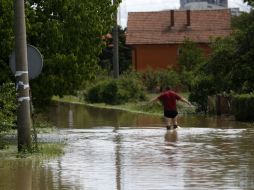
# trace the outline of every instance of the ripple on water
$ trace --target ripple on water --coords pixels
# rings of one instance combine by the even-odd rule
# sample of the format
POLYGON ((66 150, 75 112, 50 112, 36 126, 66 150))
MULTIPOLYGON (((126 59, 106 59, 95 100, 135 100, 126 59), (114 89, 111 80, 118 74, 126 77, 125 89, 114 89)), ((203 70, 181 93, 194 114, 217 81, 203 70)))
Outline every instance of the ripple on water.
MULTIPOLYGON (((254 167, 253 151, 243 142, 248 141, 251 136, 245 136, 246 129, 222 129, 197 128, 187 129, 183 128, 175 133, 168 133, 162 128, 148 128, 144 129, 120 128, 116 129, 110 128, 98 129, 65 130, 70 142, 67 153, 59 160, 50 163, 52 170, 57 170, 61 171, 61 181, 73 184, 79 184, 79 189, 131 189, 139 190, 148 189, 241 189, 250 187, 253 183, 253 179, 254 167), (241 183, 242 180, 247 183, 241 183)), ((254 132, 250 129, 248 134, 254 132)))

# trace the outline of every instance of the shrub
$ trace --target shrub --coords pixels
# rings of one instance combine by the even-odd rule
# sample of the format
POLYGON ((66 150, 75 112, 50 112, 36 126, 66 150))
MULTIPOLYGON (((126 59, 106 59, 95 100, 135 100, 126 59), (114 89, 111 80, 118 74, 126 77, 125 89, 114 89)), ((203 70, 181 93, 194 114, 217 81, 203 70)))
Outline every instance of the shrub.
POLYGON ((123 75, 118 81, 119 89, 122 94, 124 94, 126 99, 125 100, 123 96, 123 100, 125 101, 129 101, 144 100, 146 99, 145 92, 145 88, 144 88, 142 83, 137 75, 133 74, 130 75, 126 74, 128 75, 123 75))
POLYGON ((254 107, 254 94, 243 94, 239 95, 234 95, 232 100, 233 112, 235 116, 236 120, 243 121, 254 121, 254 111, 253 113, 254 107))
POLYGON ((118 86, 116 81, 115 80, 111 80, 109 81, 105 83, 104 82, 104 86, 102 86, 101 97, 101 101, 108 104, 115 104, 119 103, 118 90, 119 87, 118 86))
POLYGON ((160 70, 154 71, 148 70, 147 72, 143 73, 142 72, 143 83, 147 90, 151 92, 153 92, 158 89, 155 88, 163 89, 168 86, 173 87, 171 88, 176 88, 180 86, 180 80, 179 76, 177 72, 173 70, 160 70))
POLYGON ((13 83, 6 83, 1 86, 0 87, 0 133, 3 132, 5 132, 9 130, 13 127, 15 126, 16 118, 16 111, 17 107, 16 102, 16 95, 15 88, 13 83))
POLYGON ((102 101, 101 98, 102 87, 103 85, 102 83, 98 83, 97 85, 90 87, 85 95, 86 95, 86 98, 89 102, 94 103, 98 103, 102 101))
POLYGON ((207 112, 208 96, 212 94, 213 94, 214 91, 212 87, 213 82, 210 77, 206 76, 199 76, 194 82, 194 86, 193 84, 192 90, 190 94, 189 99, 190 101, 196 103, 197 107, 197 112, 207 112))
POLYGON ((141 82, 139 81, 137 77, 133 76, 123 75, 122 77, 116 80, 110 79, 106 81, 99 82, 93 86, 88 89, 86 95, 86 101, 93 103, 100 103, 115 104, 119 104, 132 101, 136 101, 145 100, 146 98, 144 89, 141 82))
POLYGON ((159 77, 157 73, 155 72, 157 71, 153 71, 150 69, 146 71, 147 72, 142 73, 142 77, 144 86, 145 86, 148 91, 152 92, 158 87, 159 83, 159 77))
POLYGON ((180 81, 179 76, 177 72, 173 70, 160 70, 162 71, 158 71, 159 80, 160 88, 161 89, 165 89, 165 87, 169 86, 173 88, 176 88, 180 86, 180 81))

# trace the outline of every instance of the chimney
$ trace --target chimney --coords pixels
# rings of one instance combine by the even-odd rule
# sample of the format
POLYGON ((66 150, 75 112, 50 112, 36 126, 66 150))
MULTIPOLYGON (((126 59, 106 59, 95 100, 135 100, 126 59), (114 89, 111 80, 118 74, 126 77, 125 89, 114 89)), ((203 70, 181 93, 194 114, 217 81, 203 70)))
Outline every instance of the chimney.
POLYGON ((190 15, 191 17, 190 12, 191 14, 190 10, 188 10, 186 11, 187 17, 187 24, 186 24, 188 28, 191 24, 190 20, 190 18, 191 20, 190 15))
POLYGON ((170 10, 171 16, 171 25, 169 26, 173 27, 174 25, 174 10, 170 10))

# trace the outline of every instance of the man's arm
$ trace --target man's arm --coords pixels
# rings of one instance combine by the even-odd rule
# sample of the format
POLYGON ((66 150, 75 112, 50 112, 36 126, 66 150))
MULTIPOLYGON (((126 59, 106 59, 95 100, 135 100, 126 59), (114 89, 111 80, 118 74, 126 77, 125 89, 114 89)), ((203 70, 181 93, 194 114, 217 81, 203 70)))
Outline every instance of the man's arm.
POLYGON ((151 103, 157 101, 159 96, 153 98, 147 103, 151 103))
POLYGON ((180 97, 180 101, 184 102, 189 105, 192 106, 192 105, 189 101, 182 97, 180 97))

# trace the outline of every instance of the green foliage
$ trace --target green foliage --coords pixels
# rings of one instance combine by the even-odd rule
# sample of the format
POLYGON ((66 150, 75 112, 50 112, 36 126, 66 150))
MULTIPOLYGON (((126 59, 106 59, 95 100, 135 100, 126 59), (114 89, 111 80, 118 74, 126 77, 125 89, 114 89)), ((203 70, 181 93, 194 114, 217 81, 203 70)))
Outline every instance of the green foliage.
POLYGON ((233 69, 237 59, 235 56, 236 50, 235 45, 235 41, 231 36, 226 38, 218 38, 213 41, 211 45, 212 52, 207 61, 203 61, 195 66, 192 70, 188 71, 182 71, 184 80, 190 80, 189 84, 191 88, 190 99, 190 101, 196 103, 198 112, 207 112, 207 106, 208 96, 216 94, 224 91, 229 92, 232 90, 232 75, 231 70, 233 69))
POLYGON ((0 85, 7 81, 11 80, 11 74, 9 66, 9 56, 11 53, 13 49, 14 37, 13 28, 14 22, 13 17, 14 19, 14 14, 13 1, 5 0, 1 0, 0 20, 0 70, 0 85))
POLYGON ((126 45, 126 32, 127 28, 123 29, 120 26, 119 29, 119 70, 120 74, 122 74, 127 71, 131 69, 131 49, 130 47, 126 45))
POLYGON ((66 0, 51 0, 45 1, 39 0, 26 0, 27 31, 28 43, 32 44, 39 48, 44 57, 44 64, 43 73, 35 80, 31 82, 34 104, 42 106, 46 105, 53 95, 57 95, 61 96, 66 95, 73 94, 82 87, 87 80, 93 80, 99 71, 98 68, 98 57, 105 45, 102 36, 110 32, 113 25, 112 13, 116 11, 117 4, 113 6, 110 0, 96 0, 92 1, 74 0, 64 1, 66 0))
POLYGON ((148 69, 148 70, 142 73, 141 74, 144 86, 145 86, 148 91, 152 92, 156 90, 157 87, 158 89, 159 83, 159 77, 157 73, 157 71, 153 71, 152 69, 148 69))
POLYGON ((197 67, 193 67, 195 76, 192 81, 191 97, 190 98, 197 103, 200 110, 206 111, 207 95, 212 95, 217 94, 223 92, 232 93, 230 92, 245 93, 254 92, 254 64, 253 66, 254 58, 254 10, 249 13, 243 13, 238 17, 234 17, 232 24, 234 31, 230 36, 225 38, 215 39, 212 43, 212 53, 207 61, 197 67))
POLYGON ((91 87, 87 90, 87 95, 86 93, 85 98, 88 102, 95 103, 102 102, 102 99, 101 94, 105 85, 103 84, 106 82, 101 82, 91 87))
MULTIPOLYGON (((118 26, 119 42, 119 73, 122 74, 125 72, 126 72, 131 69, 131 49, 130 47, 126 45, 125 40, 126 42, 126 29, 122 29, 121 26, 118 26)), ((102 54, 100 56, 100 66, 104 69, 106 69, 109 74, 112 74, 113 68, 113 38, 110 38, 110 35, 106 40, 106 46, 103 50, 102 54)))
POLYGON ((249 13, 244 13, 238 17, 234 17, 232 24, 234 28, 234 33, 230 36, 222 39, 218 39, 214 40, 211 47, 213 51, 209 59, 204 66, 202 72, 212 77, 213 83, 211 87, 215 89, 214 93, 219 93, 224 91, 228 92, 233 91, 240 93, 252 92, 254 89, 254 75, 253 77, 254 65, 252 64, 254 61, 254 13, 253 11, 249 13))
POLYGON ((234 115, 235 115, 236 120, 245 121, 254 121, 254 112, 251 110, 254 110, 254 94, 240 94, 242 95, 237 95, 233 96, 232 102, 234 115))
POLYGON ((118 80, 118 84, 120 88, 120 90, 119 92, 122 97, 123 101, 142 101, 146 99, 145 90, 139 76, 135 73, 127 73, 123 75, 122 75, 120 79, 118 80))
POLYGON ((150 69, 145 72, 141 73, 141 77, 144 85, 149 92, 152 92, 157 91, 163 89, 168 86, 173 87, 171 88, 176 88, 180 86, 180 79, 179 75, 176 71, 168 69, 169 70, 158 70, 154 71, 150 69))
POLYGON ((208 76, 198 76, 193 83, 194 83, 192 90, 189 96, 189 100, 192 102, 196 103, 197 110, 195 111, 200 112, 207 112, 207 108, 208 96, 214 93, 214 89, 212 88, 213 84, 213 80, 208 76))
POLYGON ((5 132, 9 130, 15 126, 16 120, 16 111, 17 107, 16 100, 16 96, 14 84, 10 83, 6 83, 1 86, 0 87, 0 133, 3 132, 5 132))
POLYGON ((196 43, 193 42, 189 39, 185 39, 184 43, 180 45, 178 64, 180 65, 181 81, 184 86, 188 87, 189 92, 190 91, 192 87, 192 82, 195 78, 200 67, 204 64, 205 60, 202 50, 198 47, 196 43))
POLYGON ((107 81, 106 84, 105 82, 103 87, 102 85, 101 92, 101 101, 108 104, 117 104, 119 102, 120 96, 119 99, 117 95, 118 93, 118 88, 117 84, 115 80, 110 80, 112 81, 107 81))
POLYGON ((144 89, 139 81, 134 77, 130 77, 122 76, 122 77, 116 80, 112 79, 106 80, 99 82, 87 90, 86 99, 86 101, 93 103, 100 103, 115 104, 119 104, 132 101, 136 101, 145 100, 145 96, 144 89))
POLYGON ((164 89, 169 86, 172 88, 176 88, 180 86, 180 84, 181 84, 179 75, 176 71, 172 70, 161 70, 157 72, 158 74, 160 89, 164 89))
MULTIPOLYGON (((33 103, 37 106, 46 106, 53 95, 72 94, 83 86, 84 82, 95 78, 98 72, 98 57, 105 45, 104 40, 102 36, 110 32, 114 23, 112 15, 115 11, 120 2, 119 0, 114 6, 110 0, 95 0, 91 1, 75 0, 50 0, 46 1, 42 0, 25 0, 26 10, 26 19, 27 39, 28 43, 37 47, 41 52, 44 58, 44 66, 42 74, 35 80, 31 81, 31 87, 33 95, 33 103)), ((8 65, 10 52, 13 50, 14 38, 13 26, 14 24, 14 14, 13 1, 5 0, 1 0, 0 31, 1 40, 0 43, 0 84, 13 79, 8 65)))
POLYGON ((202 69, 205 74, 210 76, 213 82, 211 87, 214 88, 216 93, 219 93, 224 91, 229 92, 233 90, 232 87, 234 85, 232 80, 234 76, 233 72, 238 69, 237 68, 236 63, 238 59, 236 56, 236 42, 233 37, 229 37, 225 38, 219 38, 214 41, 211 46, 213 51, 209 59, 206 63, 202 69))
POLYGON ((249 3, 247 4, 253 7, 254 5, 254 0, 245 0, 243 1, 249 3))
POLYGON ((196 43, 193 42, 189 39, 185 39, 183 43, 184 44, 181 44, 179 52, 179 57, 178 62, 180 66, 180 69, 184 69, 188 71, 189 71, 193 70, 196 66, 204 61, 204 58, 202 50, 198 47, 196 43))
POLYGON ((233 87, 233 88, 238 90, 236 91, 241 93, 241 92, 245 93, 252 92, 254 89, 254 78, 253 74, 254 68, 253 61, 254 63, 254 12, 253 9, 250 13, 246 13, 237 18, 237 22, 234 23, 235 28, 237 29, 233 36, 234 37, 236 41, 236 45, 235 45, 237 50, 236 53, 237 60, 232 71, 233 81, 234 86, 233 87))

